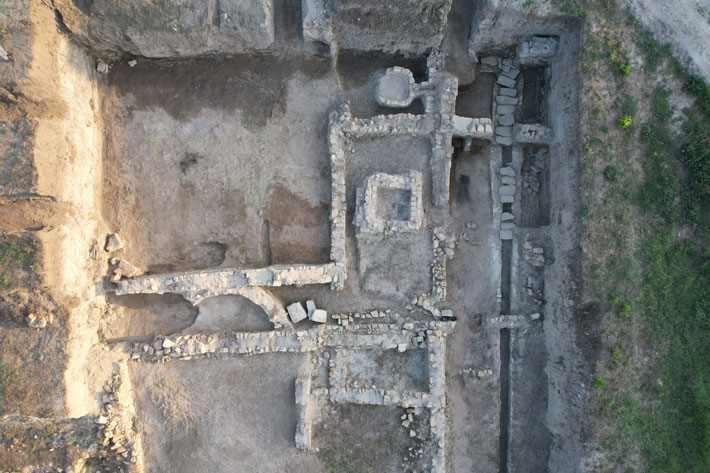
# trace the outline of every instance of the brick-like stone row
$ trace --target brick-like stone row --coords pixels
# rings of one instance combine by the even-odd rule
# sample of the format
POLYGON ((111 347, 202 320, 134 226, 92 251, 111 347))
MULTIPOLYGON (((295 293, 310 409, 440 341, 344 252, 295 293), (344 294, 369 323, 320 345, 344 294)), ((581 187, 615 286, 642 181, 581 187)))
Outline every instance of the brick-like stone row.
POLYGON ((515 142, 533 144, 551 144, 554 139, 554 133, 552 128, 539 124, 514 124, 512 132, 515 142))
POLYGON ((125 406, 133 406, 133 389, 130 383, 130 378, 125 371, 125 362, 121 369, 114 371, 104 386, 101 400, 102 404, 99 416, 95 419, 98 429, 97 433, 99 444, 111 454, 119 455, 125 459, 123 464, 128 465, 127 471, 140 472, 144 470, 142 441, 140 436, 134 431, 135 419, 135 412, 125 406))
POLYGON ((331 234, 331 241, 330 260, 342 271, 342 278, 331 283, 332 289, 343 289, 347 269, 346 238, 347 226, 346 167, 343 126, 351 117, 348 107, 344 107, 340 110, 331 112, 329 116, 329 134, 328 143, 331 166, 331 205, 330 212, 331 234))
MULTIPOLYGON (((434 254, 434 258, 432 264, 432 282, 431 301, 438 302, 446 299, 447 291, 447 285, 446 262, 454 256, 455 242, 455 236, 441 227, 434 227, 432 234, 432 243, 434 254)), ((423 306, 425 301, 421 301, 423 306)), ((425 306, 425 310, 429 310, 425 306)))
MULTIPOLYGON (((517 183, 515 170, 511 167, 505 166, 499 169, 500 185, 498 188, 499 196, 501 204, 513 204, 515 201, 515 197, 517 190, 517 183)), ((501 212, 500 237, 503 240, 512 240, 513 236, 513 231, 516 226, 514 222, 514 215, 510 212, 501 212)))
POLYGON ((488 140, 493 142, 494 136, 492 119, 487 118, 472 118, 455 115, 452 117, 453 123, 453 135, 455 136, 488 140))
POLYGON ((398 114, 377 115, 370 118, 354 118, 348 114, 343 116, 346 120, 338 122, 339 127, 342 132, 352 137, 378 136, 397 135, 430 136, 438 125, 434 117, 430 114, 417 115, 413 114, 402 113, 398 114))
POLYGON ((254 286, 300 286, 312 284, 325 284, 342 277, 342 270, 334 263, 313 265, 304 264, 284 265, 276 265, 262 268, 250 269, 223 269, 144 276, 121 280, 117 285, 116 294, 120 295, 131 294, 143 294, 150 293, 155 294, 174 293, 182 295, 187 299, 196 302, 208 297, 219 295, 228 294, 230 289, 254 286))
POLYGON ((433 444, 432 463, 432 472, 441 473, 445 472, 445 460, 447 427, 445 411, 446 403, 446 343, 443 332, 436 330, 429 330, 427 334, 429 359, 429 372, 430 422, 431 440, 433 444))
POLYGON ((496 143, 503 145, 511 145, 513 141, 513 126, 515 123, 514 115, 515 107, 521 103, 521 98, 516 96, 519 94, 516 88, 517 80, 520 70, 517 68, 514 60, 509 58, 503 59, 499 59, 498 65, 500 72, 496 81, 497 92, 494 104, 494 116, 498 124, 496 128, 496 143))
POLYGON ((449 197, 451 162, 453 151, 452 141, 454 130, 454 122, 456 98, 458 93, 458 80, 454 77, 446 76, 441 73, 436 73, 436 102, 440 119, 437 129, 434 135, 431 159, 432 179, 432 192, 434 205, 448 205, 449 197))
POLYGON ((295 384, 295 399, 297 419, 298 419, 295 435, 295 441, 297 448, 307 451, 312 450, 312 430, 313 406, 311 400, 311 395, 312 379, 310 374, 297 377, 295 384))
POLYGON ((521 315, 498 315, 496 316, 484 317, 483 324, 486 329, 519 328, 523 328, 527 326, 531 319, 531 316, 521 315))
POLYGON ((207 357, 215 355, 249 355, 276 352, 311 352, 321 348, 365 348, 396 349, 403 344, 411 344, 417 332, 431 330, 447 333, 453 329, 454 324, 443 322, 432 321, 428 322, 410 322, 403 325, 395 324, 375 324, 342 326, 334 325, 322 325, 306 330, 279 330, 260 332, 228 332, 158 337, 151 344, 145 343, 129 344, 132 360, 156 361, 187 360, 197 357, 207 357))
POLYGON ((359 389, 331 388, 329 390, 329 397, 332 402, 337 403, 349 403, 373 405, 395 405, 405 407, 428 407, 430 403, 430 397, 428 393, 415 391, 408 391, 400 392, 395 390, 373 389, 369 389, 363 388, 359 389))

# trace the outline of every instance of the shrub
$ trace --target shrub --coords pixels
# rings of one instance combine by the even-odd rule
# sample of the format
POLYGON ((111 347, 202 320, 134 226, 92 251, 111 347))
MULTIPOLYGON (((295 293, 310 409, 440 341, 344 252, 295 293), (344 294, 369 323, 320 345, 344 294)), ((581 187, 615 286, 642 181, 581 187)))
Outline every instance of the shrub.
POLYGON ((616 167, 612 165, 608 165, 603 172, 604 177, 610 181, 613 182, 618 182, 619 177, 619 173, 616 167))
POLYGON ((617 123, 620 128, 625 129, 630 127, 633 123, 633 118, 631 115, 625 114, 625 115, 618 119, 617 123))
POLYGON ((606 380, 603 379, 599 377, 596 377, 593 383, 594 387, 601 388, 605 387, 607 383, 606 380))
POLYGON ((654 91, 651 98, 652 109, 655 116, 662 121, 667 121, 672 117, 673 109, 668 100, 670 92, 662 86, 658 86, 654 91))

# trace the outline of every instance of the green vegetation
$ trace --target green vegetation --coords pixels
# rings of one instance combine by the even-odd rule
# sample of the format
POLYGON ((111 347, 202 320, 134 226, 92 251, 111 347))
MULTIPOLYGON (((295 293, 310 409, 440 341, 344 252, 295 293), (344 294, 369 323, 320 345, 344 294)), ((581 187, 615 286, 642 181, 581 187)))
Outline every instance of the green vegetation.
POLYGON ((15 373, 8 365, 1 361, 0 362, 0 407, 4 407, 6 396, 7 390, 11 387, 14 376, 15 378, 15 373))
POLYGON ((603 175, 604 174, 605 178, 612 182, 618 182, 619 178, 619 172, 615 166, 611 165, 610 165, 605 168, 603 175))
POLYGON ((12 286, 16 283, 15 279, 17 270, 33 270, 35 265, 36 257, 36 247, 34 243, 31 239, 6 235, 0 236, 0 288, 8 286, 12 286))
POLYGON ((624 77, 628 76, 631 72, 631 67, 627 52, 626 51, 622 42, 618 40, 613 40, 608 43, 609 52, 608 53, 610 62, 614 71, 624 77))
POLYGON ((319 450, 318 455, 321 461, 329 473, 352 473, 375 472, 380 465, 393 455, 404 455, 408 454, 406 442, 396 433, 391 432, 379 438, 376 448, 365 448, 354 442, 345 442, 340 445, 319 450))
POLYGON ((585 40, 583 69, 589 80, 597 80, 586 90, 588 131, 583 148, 587 177, 584 214, 593 235, 589 244, 589 288, 594 297, 605 301, 602 335, 606 349, 592 381, 594 392, 595 423, 609 463, 599 471, 639 471, 665 473, 710 472, 710 244, 710 86, 704 78, 690 74, 671 54, 669 46, 656 43, 651 33, 642 29, 628 14, 610 15, 598 9, 588 14, 599 28, 585 40), (624 41, 634 40, 643 57, 643 70, 632 70, 624 41), (689 110, 674 110, 671 91, 681 90, 697 99, 689 110), (599 173, 619 186, 594 187, 599 173), (598 134, 609 122, 604 117, 614 117, 617 126, 605 131, 603 140, 598 134), (611 108, 605 98, 618 96, 611 108), (643 86, 651 84, 644 95, 643 86))
POLYGON ((625 114, 625 115, 619 118, 617 122, 618 126, 623 129, 628 128, 633 124, 633 118, 631 115, 625 114))

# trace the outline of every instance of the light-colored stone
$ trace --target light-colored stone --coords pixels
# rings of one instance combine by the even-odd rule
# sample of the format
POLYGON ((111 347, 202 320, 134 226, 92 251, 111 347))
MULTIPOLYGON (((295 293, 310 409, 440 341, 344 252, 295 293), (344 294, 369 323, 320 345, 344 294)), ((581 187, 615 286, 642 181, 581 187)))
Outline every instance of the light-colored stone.
POLYGON ((509 166, 505 166, 500 168, 499 172, 501 176, 506 176, 515 177, 515 170, 509 166))
POLYGON ((509 196, 515 195, 516 191, 516 190, 515 186, 508 185, 504 185, 499 188, 499 195, 503 196, 504 195, 511 195, 509 196))
POLYGON ((517 105, 518 103, 518 98, 511 97, 503 95, 497 95, 496 98, 496 102, 501 105, 517 105))
POLYGON ((497 105, 496 110, 497 115, 513 114, 515 110, 515 106, 513 105, 497 105))
POLYGON ((500 126, 496 128, 496 135, 504 137, 511 137, 512 135, 512 127, 500 126))
POLYGON ((132 59, 127 62, 127 65, 132 68, 136 66, 137 64, 137 60, 133 59, 132 59))
POLYGON ((512 97, 515 97, 517 94, 517 90, 513 88, 500 87, 499 90, 500 95, 512 97))
POLYGON ((0 44, 0 60, 5 61, 9 61, 9 58, 8 54, 2 46, 0 44))
POLYGON ((510 115, 503 115, 498 118, 498 121, 501 126, 512 126, 515 122, 513 115, 508 114, 510 115))
POLYGON ((109 72, 109 66, 106 62, 101 59, 98 59, 96 63, 96 72, 104 74, 109 72))
POLYGON ((502 222, 500 226, 501 230, 511 230, 515 228, 516 226, 514 223, 510 222, 502 222))
POLYGON ((501 221, 505 222, 506 221, 510 221, 514 220, 514 215, 510 213, 506 212, 505 212, 501 214, 501 221))
POLYGON ((520 71, 517 69, 511 69, 507 71, 503 71, 502 74, 504 76, 514 80, 518 75, 520 71))
POLYGON ((307 299, 306 304, 307 315, 309 319, 312 319, 313 314, 316 309, 316 308, 315 304, 313 300, 308 300, 307 299))
POLYGON ((512 231, 510 230, 501 230, 500 232, 500 236, 501 240, 512 240, 513 236, 512 231))
POLYGON ((326 324, 327 320, 327 313, 325 310, 321 309, 315 309, 312 315, 311 320, 316 323, 326 324))
POLYGON ((514 203, 514 196, 512 195, 501 195, 500 198, 501 203, 514 203))
POLYGON ((507 88, 514 88, 516 84, 515 80, 505 76, 502 75, 498 76, 498 77, 496 82, 501 85, 507 88))
POLYGON ((484 57, 481 59, 481 63, 484 64, 491 66, 497 67, 498 63, 498 58, 495 56, 486 56, 488 57, 484 57))
POLYGON ((502 176, 501 179, 501 183, 504 185, 515 185, 516 183, 516 181, 514 177, 506 176, 502 176))
POLYGON ((501 145, 508 146, 512 145, 512 139, 511 137, 497 136, 496 139, 496 143, 501 145))
POLYGON ((307 319, 307 313, 303 306, 300 302, 294 302, 287 307, 287 311, 289 316, 291 320, 294 324, 306 319, 307 319))

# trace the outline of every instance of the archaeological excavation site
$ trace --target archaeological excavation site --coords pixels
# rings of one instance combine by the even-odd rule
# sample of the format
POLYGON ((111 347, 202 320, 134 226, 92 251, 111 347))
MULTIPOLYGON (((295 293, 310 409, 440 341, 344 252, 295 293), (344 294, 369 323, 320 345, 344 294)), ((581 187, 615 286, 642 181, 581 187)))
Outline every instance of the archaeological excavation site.
POLYGON ((579 17, 510 8, 498 1, 163 0, 8 0, 2 7, 1 116, 3 258, 11 252, 21 264, 3 267, 0 342, 4 364, 31 377, 4 386, 1 470, 29 472, 574 472, 583 456, 588 432, 586 406, 592 359, 573 309, 579 301, 579 274, 582 81, 580 59, 584 23, 579 17))

